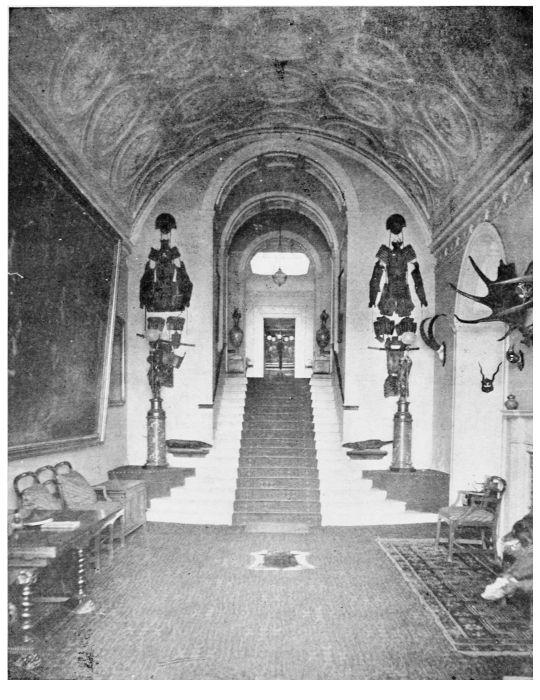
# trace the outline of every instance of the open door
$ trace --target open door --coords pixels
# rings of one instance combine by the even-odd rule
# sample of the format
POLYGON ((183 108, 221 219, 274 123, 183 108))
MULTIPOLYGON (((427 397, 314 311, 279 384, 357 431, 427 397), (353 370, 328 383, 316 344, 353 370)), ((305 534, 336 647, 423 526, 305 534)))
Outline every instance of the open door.
POLYGON ((294 377, 295 359, 295 318, 264 318, 264 377, 279 376, 290 376, 294 377))

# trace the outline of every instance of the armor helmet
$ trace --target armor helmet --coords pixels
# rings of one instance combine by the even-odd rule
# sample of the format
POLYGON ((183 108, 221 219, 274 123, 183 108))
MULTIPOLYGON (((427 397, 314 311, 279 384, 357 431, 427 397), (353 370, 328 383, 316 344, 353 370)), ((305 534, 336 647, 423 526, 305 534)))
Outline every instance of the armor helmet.
POLYGON ((391 231, 392 234, 398 235, 406 225, 405 218, 400 214, 395 213, 391 215, 386 222, 386 229, 391 231))
POLYGON ((162 213, 157 216, 155 223, 155 228, 168 233, 174 228, 175 229, 177 228, 175 218, 171 214, 167 213, 162 213))

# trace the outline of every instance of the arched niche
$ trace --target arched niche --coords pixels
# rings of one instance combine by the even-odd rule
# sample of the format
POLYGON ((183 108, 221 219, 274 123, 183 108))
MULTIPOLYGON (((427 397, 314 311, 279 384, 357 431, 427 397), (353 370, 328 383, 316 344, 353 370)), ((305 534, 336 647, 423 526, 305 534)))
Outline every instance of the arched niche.
POLYGON ((241 250, 227 257, 227 266, 226 270, 227 290, 225 301, 227 325, 225 333, 230 329, 232 321, 232 310, 236 307, 241 309, 244 321, 244 343, 240 351, 245 358, 249 359, 247 375, 255 377, 264 376, 264 318, 294 318, 296 332, 295 355, 295 377, 310 377, 315 351, 315 332, 318 318, 323 307, 332 312, 332 288, 333 270, 331 250, 320 251, 300 234, 285 227, 281 232, 286 247, 293 242, 295 251, 304 253, 310 261, 308 273, 302 277, 290 276, 283 287, 277 287, 270 277, 251 274, 250 261, 256 253, 267 248, 269 242, 276 242, 279 232, 273 229, 258 236, 241 250))
MULTIPOLYGON (((452 456, 450 482, 450 496, 452 500, 459 489, 477 487, 487 476, 501 473, 502 428, 501 415, 505 393, 505 343, 500 340, 505 334, 505 324, 497 322, 464 323, 454 318, 454 379, 452 432, 452 456), (485 376, 492 377, 500 363, 502 363, 495 377, 493 391, 486 393, 481 390, 481 367, 485 376)), ((503 245, 498 231, 491 223, 483 222, 472 233, 465 251, 459 274, 458 289, 479 296, 487 294, 487 288, 474 269, 470 260, 471 256, 488 278, 495 279, 500 260, 505 258, 503 245)), ((486 306, 456 293, 455 316, 465 320, 475 320, 487 317, 492 311, 486 306)))

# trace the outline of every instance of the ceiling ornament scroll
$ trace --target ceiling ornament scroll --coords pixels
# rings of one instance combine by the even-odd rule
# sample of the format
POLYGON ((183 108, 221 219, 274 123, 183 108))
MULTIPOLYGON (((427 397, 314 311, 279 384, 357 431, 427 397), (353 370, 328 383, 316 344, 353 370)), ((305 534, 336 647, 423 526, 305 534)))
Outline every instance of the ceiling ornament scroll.
POLYGON ((364 33, 353 33, 343 38, 337 32, 329 41, 331 58, 327 67, 330 73, 333 65, 339 67, 339 76, 345 72, 355 79, 370 83, 375 87, 388 91, 395 90, 401 90, 404 86, 413 82, 413 73, 405 56, 391 43, 380 38, 364 33))
POLYGON ((462 54, 453 61, 447 57, 446 62, 456 84, 484 119, 497 123, 504 123, 512 114, 512 86, 515 79, 506 59, 499 53, 492 48, 486 50, 482 62, 470 55, 462 54))
POLYGON ((509 8, 480 9, 477 15, 490 20, 491 44, 486 41, 486 30, 472 9, 463 15, 467 22, 447 8, 247 8, 129 8, 14 9, 22 19, 10 29, 11 70, 44 112, 44 123, 57 124, 62 137, 129 206, 134 217, 163 180, 165 175, 206 148, 237 138, 255 138, 264 130, 283 129, 339 141, 377 163, 397 179, 430 218, 435 219, 454 187, 497 148, 518 136, 531 125, 529 98, 532 83, 527 19, 516 10, 516 27, 507 27, 501 17, 509 8))
POLYGON ((95 102, 90 116, 87 123, 86 131, 83 137, 83 148, 97 163, 117 149, 120 143, 140 120, 144 109, 145 95, 148 91, 148 80, 144 77, 130 76, 124 83, 105 91, 103 95, 95 102))
POLYGON ((460 100, 445 87, 438 85, 427 86, 423 89, 420 110, 431 132, 443 143, 445 147, 457 156, 468 156, 473 158, 477 156, 480 143, 480 138, 476 121, 470 117, 460 100))
MULTIPOLYGON (((57 116, 65 118, 79 118, 87 112, 98 97, 114 79, 114 62, 106 46, 100 46, 93 36, 83 35, 67 50, 53 68, 51 79, 51 87, 50 96, 51 106, 57 116)), ((111 36, 109 40, 115 38, 111 36)))
POLYGON ((343 81, 335 81, 326 91, 331 103, 352 120, 366 126, 383 130, 392 129, 395 121, 392 109, 383 98, 376 93, 370 86, 366 86, 356 81, 343 81))

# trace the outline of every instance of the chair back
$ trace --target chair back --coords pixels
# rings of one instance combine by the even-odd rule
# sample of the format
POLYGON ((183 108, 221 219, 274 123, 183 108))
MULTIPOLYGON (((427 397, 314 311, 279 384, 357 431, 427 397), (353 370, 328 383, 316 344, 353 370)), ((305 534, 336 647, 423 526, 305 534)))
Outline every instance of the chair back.
POLYGON ((13 485, 16 496, 17 496, 18 504, 22 506, 22 498, 23 494, 26 489, 39 483, 38 479, 35 473, 30 471, 26 471, 28 472, 23 472, 15 476, 13 480, 13 485))
POLYGON ((60 499, 60 494, 58 484, 56 480, 56 474, 55 467, 51 465, 45 465, 45 466, 38 468, 35 473, 40 484, 44 485, 51 494, 60 499))
POLYGON ((53 470, 54 468, 55 475, 64 474, 68 473, 72 471, 72 466, 70 462, 68 461, 62 461, 56 464, 55 464, 53 470))
POLYGON ((506 482, 502 477, 492 476, 486 480, 481 498, 479 500, 478 507, 498 515, 498 513, 503 495, 506 489, 506 482))

